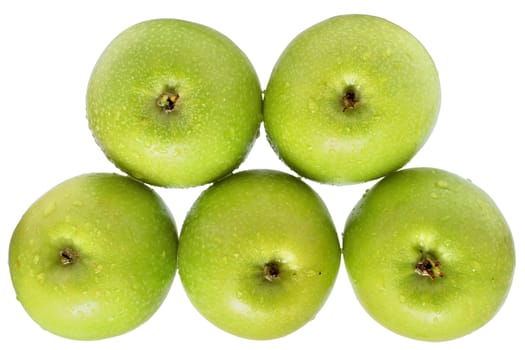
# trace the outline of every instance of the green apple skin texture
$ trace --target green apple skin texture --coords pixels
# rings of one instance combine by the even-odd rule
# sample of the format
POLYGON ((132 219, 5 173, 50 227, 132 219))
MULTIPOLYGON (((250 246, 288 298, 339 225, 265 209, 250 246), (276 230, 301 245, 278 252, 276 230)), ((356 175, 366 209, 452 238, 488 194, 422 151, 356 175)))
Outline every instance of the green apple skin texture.
POLYGON ((348 217, 343 237, 343 253, 345 265, 358 298, 369 314, 381 324, 399 334, 420 340, 437 341, 449 340, 463 336, 479 328, 491 319, 503 304, 511 285, 515 263, 514 245, 510 230, 503 216, 490 197, 482 190, 470 182, 454 174, 442 170, 429 168, 416 168, 398 172, 388 176, 367 192, 348 217), (428 252, 439 262, 443 277, 437 276, 433 279, 415 272, 415 267, 421 256, 421 251, 428 252))
POLYGON ((181 231, 179 251, 179 274, 186 293, 193 304, 202 315, 221 329, 241 337, 253 339, 269 339, 281 337, 295 331, 312 319, 322 307, 332 288, 340 265, 341 251, 337 233, 325 205, 315 192, 299 179, 291 175, 271 170, 252 170, 235 174, 215 184, 201 195, 190 211, 181 231), (264 266, 275 261, 279 266, 279 278, 270 281, 264 277, 264 266))
POLYGON ((159 307, 169 290, 176 271, 177 232, 171 214, 161 200, 151 189, 133 179, 113 174, 88 174, 69 179, 52 189, 36 201, 25 213, 14 231, 9 250, 9 263, 12 280, 18 299, 30 316, 43 328, 62 337, 90 340, 110 337, 122 334, 138 326, 150 318, 159 307), (68 248, 74 249, 77 254, 74 262, 64 265, 61 254, 68 248))
POLYGON ((297 36, 282 53, 272 72, 264 97, 264 122, 268 138, 275 151, 288 166, 302 176, 324 183, 345 184, 362 182, 381 177, 407 163, 425 143, 436 122, 440 104, 440 87, 438 73, 433 61, 421 43, 407 31, 384 19, 366 15, 344 15, 328 19, 309 28, 297 36), (353 108, 347 108, 343 98, 348 91, 354 92, 357 102, 353 108))
POLYGON ((90 77, 87 94, 87 116, 94 138, 110 160, 114 162, 120 169, 145 182, 163 187, 191 187, 208 183, 229 173, 240 165, 249 151, 258 134, 262 116, 262 93, 256 72, 243 52, 229 39, 211 28, 198 24, 175 19, 157 19, 136 24, 124 31, 112 41, 99 58, 90 77), (169 113, 157 104, 160 96, 166 92, 179 94, 174 109, 169 113))

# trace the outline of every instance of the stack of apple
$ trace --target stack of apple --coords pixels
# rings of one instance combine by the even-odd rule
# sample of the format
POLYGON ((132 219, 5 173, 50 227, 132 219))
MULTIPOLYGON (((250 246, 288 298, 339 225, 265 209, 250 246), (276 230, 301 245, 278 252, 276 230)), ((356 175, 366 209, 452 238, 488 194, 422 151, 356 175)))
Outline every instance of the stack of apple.
POLYGON ((458 338, 479 328, 491 319, 503 303, 511 285, 515 262, 513 240, 507 223, 491 198, 470 182, 444 170, 429 168, 401 169, 425 143, 437 119, 440 102, 440 84, 434 63, 422 44, 407 31, 384 19, 366 15, 345 15, 328 19, 302 32, 287 46, 275 66, 263 95, 254 68, 240 49, 225 36, 203 25, 175 19, 148 20, 128 28, 110 43, 94 67, 87 91, 87 116, 94 138, 109 159, 130 176, 98 173, 81 175, 61 183, 37 200, 22 217, 11 239, 9 261, 16 296, 30 316, 45 329, 60 336, 77 339, 98 339, 120 335, 142 324, 160 307, 173 281, 177 266, 183 286, 194 307, 213 324, 239 337, 268 340, 292 333, 313 318, 327 299, 336 279, 342 256, 357 298, 374 319, 396 333, 416 339, 436 341, 458 338), (338 186, 380 179, 355 206, 349 216, 340 241, 330 214, 321 198, 301 177, 338 186), (267 168, 235 172, 257 138, 262 121, 273 150, 299 177, 267 168), (189 210, 179 236, 171 213, 152 186, 189 187, 210 184, 189 210))

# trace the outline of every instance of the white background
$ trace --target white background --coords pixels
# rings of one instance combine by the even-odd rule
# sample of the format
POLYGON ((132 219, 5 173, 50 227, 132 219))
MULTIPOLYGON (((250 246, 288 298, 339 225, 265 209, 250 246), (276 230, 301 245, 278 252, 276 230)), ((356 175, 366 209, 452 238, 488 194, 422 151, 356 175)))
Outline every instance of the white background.
MULTIPOLYGON (((524 241, 522 169, 524 144, 524 71, 523 34, 525 30, 524 12, 519 1, 311 1, 177 1, 2 1, 0 8, 0 185, 0 348, 70 348, 81 349, 162 348, 287 349, 335 346, 339 348, 358 349, 386 346, 390 349, 431 349, 524 348, 523 323, 525 280, 523 265, 524 241), (118 171, 106 159, 91 137, 85 116, 85 93, 91 69, 104 48, 122 30, 140 21, 161 17, 181 18, 205 24, 230 37, 250 58, 264 87, 275 62, 289 41, 304 29, 331 16, 348 13, 365 13, 384 17, 410 31, 427 47, 439 70, 442 88, 442 101, 439 120, 428 142, 406 167, 431 166, 445 169, 470 179, 491 195, 504 214, 514 234, 517 262, 513 286, 504 306, 492 321, 476 332, 460 339, 443 343, 425 343, 398 336, 379 325, 366 314, 355 298, 343 264, 332 293, 324 307, 313 321, 289 336, 272 341, 250 341, 227 334, 209 323, 193 308, 184 293, 178 275, 165 302, 150 320, 135 330, 122 336, 95 342, 70 341, 50 334, 33 322, 16 300, 10 281, 7 258, 10 237, 20 217, 34 200, 56 184, 81 173, 118 171)), ((371 183, 341 187, 328 186, 309 182, 325 200, 340 233, 351 208, 371 183)), ((186 212, 203 188, 158 190, 170 207, 180 230, 186 212)), ((286 169, 261 136, 241 169, 262 168, 286 169)))

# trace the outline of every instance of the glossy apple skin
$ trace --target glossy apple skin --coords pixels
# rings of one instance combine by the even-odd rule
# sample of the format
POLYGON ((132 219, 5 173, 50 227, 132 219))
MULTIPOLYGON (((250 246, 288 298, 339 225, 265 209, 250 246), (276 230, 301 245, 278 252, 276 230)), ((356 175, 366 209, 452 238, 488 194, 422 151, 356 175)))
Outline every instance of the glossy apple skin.
POLYGON ((277 154, 288 166, 302 176, 324 183, 339 184, 359 183, 381 177, 407 163, 423 145, 431 133, 437 119, 440 103, 440 86, 438 73, 432 58, 420 42, 406 30, 384 19, 367 15, 343 15, 328 19, 313 26, 301 33, 287 46, 274 67, 264 96, 264 123, 268 139, 277 154), (353 108, 347 108, 343 98, 351 88, 359 101, 353 108))
POLYGON ((12 281, 18 299, 30 316, 43 328, 62 337, 91 340, 116 336, 135 328, 150 318, 162 303, 171 285, 176 269, 177 232, 171 214, 159 196, 145 185, 128 177, 101 173, 81 175, 68 180, 56 186, 34 202, 20 220, 13 234, 9 249, 9 264, 12 281), (75 263, 64 264, 62 253, 68 248, 73 249, 77 252, 75 263))
POLYGON ((312 189, 299 179, 291 175, 271 170, 251 170, 235 174, 215 184, 201 195, 191 209, 182 227, 179 250, 179 274, 186 293, 193 304, 200 313, 219 328, 241 337, 255 339, 270 339, 284 336, 298 329, 312 319, 318 313, 328 296, 336 279, 341 257, 340 244, 331 218, 322 200, 312 189), (264 266, 269 262, 277 262, 280 267, 280 277, 271 282, 264 277, 264 266))
POLYGON ((167 187, 191 187, 208 183, 229 173, 240 165, 249 151, 258 134, 262 116, 262 93, 256 72, 247 57, 231 40, 211 28, 195 23, 174 19, 156 19, 139 23, 125 30, 112 41, 100 56, 90 77, 87 94, 87 116, 94 138, 110 160, 121 169, 134 177, 151 184, 167 187), (158 105, 158 97, 168 90, 177 93, 179 97, 172 112, 168 113, 158 105))
POLYGON ((343 237, 343 255, 348 274, 358 298, 368 313, 381 324, 395 332, 411 338, 432 341, 449 340, 463 336, 481 327, 492 318, 503 304, 511 285, 515 263, 515 252, 511 232, 503 216, 491 198, 482 190, 471 182, 447 171, 430 168, 415 168, 400 171, 386 177, 369 190, 355 207, 348 218, 343 237), (439 268, 444 276, 432 278, 414 272, 422 251, 431 253, 440 264, 439 268))

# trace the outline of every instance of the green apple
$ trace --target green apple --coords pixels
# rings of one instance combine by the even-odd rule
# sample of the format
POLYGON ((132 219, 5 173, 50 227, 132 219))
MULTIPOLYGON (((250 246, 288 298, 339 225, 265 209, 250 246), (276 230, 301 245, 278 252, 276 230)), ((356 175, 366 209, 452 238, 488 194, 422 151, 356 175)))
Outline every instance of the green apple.
POLYGON ((98 59, 90 78, 87 93, 87 116, 94 138, 109 159, 121 169, 134 177, 150 184, 167 187, 190 187, 209 183, 229 173, 240 165, 248 153, 258 134, 262 118, 262 96, 260 84, 254 68, 244 53, 229 39, 211 28, 195 23, 174 19, 157 19, 138 23, 125 30, 112 41, 98 59))
POLYGON ((503 216, 491 198, 481 189, 469 181, 446 171, 430 168, 414 168, 400 171, 386 177, 369 190, 355 207, 348 218, 343 237, 343 255, 348 274, 356 294, 366 311, 378 322, 396 333, 419 340, 438 341, 454 339, 470 333, 487 323, 502 306, 511 286, 515 264, 515 252, 510 230, 503 216))
POLYGON ((328 19, 309 28, 297 36, 284 51, 275 65, 265 92, 264 103, 264 123, 269 141, 279 156, 289 167, 302 176, 324 183, 339 184, 357 183, 381 177, 399 168, 408 162, 424 144, 432 131, 437 119, 440 103, 440 85, 436 67, 428 52, 416 38, 404 29, 384 19, 367 15, 343 15, 328 19))
POLYGON ((184 288, 191 302, 204 317, 221 329, 243 338, 258 339, 268 339, 280 337, 295 331, 314 318, 326 300, 334 284, 341 260, 340 244, 331 218, 321 198, 307 185, 298 178, 288 174, 271 170, 250 170, 233 174, 204 191, 191 208, 181 230, 179 250, 179 273, 184 288))
POLYGON ((176 271, 177 234, 175 224, 169 210, 159 196, 143 183, 121 175, 97 173, 81 175, 62 182, 34 202, 22 217, 13 234, 9 249, 9 265, 13 285, 18 299, 30 316, 45 330, 67 338, 93 340, 120 335, 140 325, 152 316, 160 306, 168 292, 176 271))

